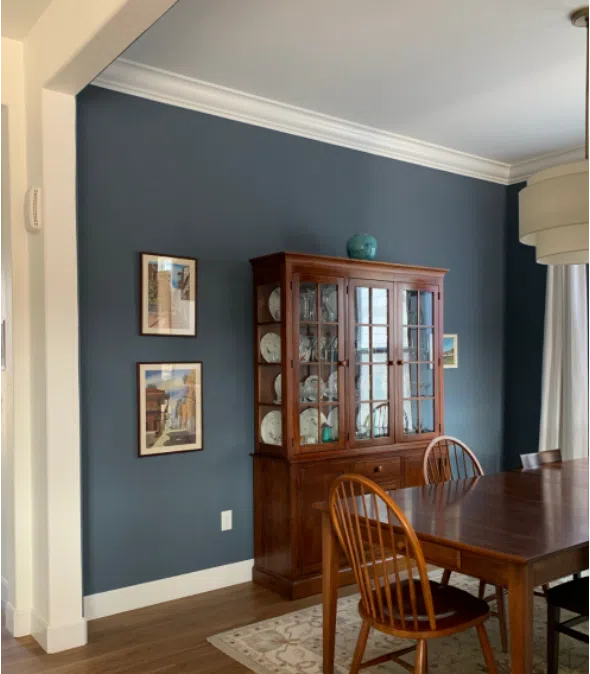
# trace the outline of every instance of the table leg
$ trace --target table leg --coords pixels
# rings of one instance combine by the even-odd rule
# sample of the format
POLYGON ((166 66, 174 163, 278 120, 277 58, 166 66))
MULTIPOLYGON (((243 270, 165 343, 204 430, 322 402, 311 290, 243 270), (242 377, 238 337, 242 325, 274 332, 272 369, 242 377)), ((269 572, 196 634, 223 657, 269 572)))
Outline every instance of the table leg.
POLYGON ((510 630, 511 674, 532 674, 533 660, 532 642, 533 628, 533 585, 530 570, 526 565, 519 565, 512 569, 509 578, 508 591, 510 630))
POLYGON ((322 512, 322 552, 323 556, 322 563, 323 621, 323 674, 333 674, 334 667, 336 624, 339 560, 339 554, 338 542, 333 530, 329 513, 322 512))

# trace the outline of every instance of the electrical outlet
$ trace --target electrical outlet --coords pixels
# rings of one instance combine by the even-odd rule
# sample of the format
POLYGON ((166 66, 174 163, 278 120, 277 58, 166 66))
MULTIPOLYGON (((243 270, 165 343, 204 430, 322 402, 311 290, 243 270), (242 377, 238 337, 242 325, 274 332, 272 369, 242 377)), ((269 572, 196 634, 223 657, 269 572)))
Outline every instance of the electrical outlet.
POLYGON ((221 511, 221 530, 223 531, 232 530, 232 510, 221 511))

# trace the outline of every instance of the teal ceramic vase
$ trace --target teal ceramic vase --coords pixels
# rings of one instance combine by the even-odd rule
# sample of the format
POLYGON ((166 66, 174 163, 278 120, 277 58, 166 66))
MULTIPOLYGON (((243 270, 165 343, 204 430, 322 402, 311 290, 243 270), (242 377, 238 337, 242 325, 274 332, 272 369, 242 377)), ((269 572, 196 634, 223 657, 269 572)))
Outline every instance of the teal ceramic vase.
POLYGON ((374 260, 377 252, 377 241, 375 237, 367 234, 357 234, 351 236, 347 242, 347 250, 349 258, 363 260, 374 260))

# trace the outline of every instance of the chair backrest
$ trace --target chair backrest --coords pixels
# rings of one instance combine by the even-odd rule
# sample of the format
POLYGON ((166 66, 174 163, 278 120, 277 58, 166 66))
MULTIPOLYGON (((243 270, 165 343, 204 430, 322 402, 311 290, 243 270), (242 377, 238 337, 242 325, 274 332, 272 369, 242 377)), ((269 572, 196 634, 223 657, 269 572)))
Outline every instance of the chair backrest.
POLYGON ((428 445, 423 458, 423 472, 425 483, 430 484, 476 477, 484 474, 483 468, 474 454, 462 441, 450 436, 439 436, 428 445))
POLYGON ((562 461, 561 449, 553 449, 555 450, 550 450, 520 455, 520 457, 523 469, 533 469, 541 467, 543 465, 562 461))
POLYGON ((337 478, 331 487, 329 504, 332 524, 341 546, 354 573, 365 612, 375 621, 400 630, 418 628, 418 621, 427 621, 433 631, 436 627, 436 623, 431 591, 424 558, 418 538, 401 509, 382 488, 369 479, 359 475, 347 474, 337 478), (413 575, 416 569, 418 573, 417 579, 413 575))

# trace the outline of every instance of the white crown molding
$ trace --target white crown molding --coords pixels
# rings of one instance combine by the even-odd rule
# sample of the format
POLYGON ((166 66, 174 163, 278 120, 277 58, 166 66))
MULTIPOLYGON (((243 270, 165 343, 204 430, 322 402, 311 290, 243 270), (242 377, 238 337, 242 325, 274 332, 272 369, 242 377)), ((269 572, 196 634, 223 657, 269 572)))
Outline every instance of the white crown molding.
POLYGON ((250 581, 252 577, 253 559, 238 562, 144 583, 86 596, 84 598, 84 616, 86 620, 91 620, 174 600, 250 581))
POLYGON ((577 148, 564 151, 562 150, 538 156, 512 164, 509 171, 509 185, 527 180, 530 176, 540 171, 559 165, 578 161, 584 159, 584 147, 582 146, 577 148))
POLYGON ((174 73, 128 60, 119 57, 92 83, 96 86, 261 127, 397 160, 506 185, 523 181, 539 170, 583 158, 583 148, 546 154, 511 164, 485 158, 352 122, 174 73))
POLYGON ((93 83, 100 87, 214 115, 250 124, 381 156, 506 185, 509 177, 509 165, 344 120, 173 73, 120 58, 108 67, 93 83))

